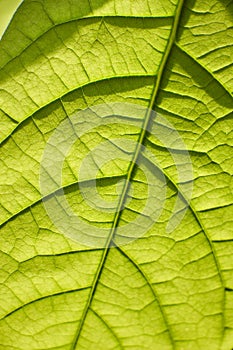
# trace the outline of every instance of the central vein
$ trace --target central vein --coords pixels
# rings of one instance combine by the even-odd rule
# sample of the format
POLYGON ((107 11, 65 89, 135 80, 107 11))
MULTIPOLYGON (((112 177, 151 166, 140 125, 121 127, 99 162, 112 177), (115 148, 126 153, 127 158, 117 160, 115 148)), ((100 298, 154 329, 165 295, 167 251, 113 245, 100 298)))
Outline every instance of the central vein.
POLYGON ((141 130, 135 151, 134 155, 131 161, 128 169, 127 176, 119 201, 116 211, 111 229, 109 235, 107 239, 106 245, 97 270, 90 293, 88 301, 85 308, 78 328, 71 346, 71 350, 75 349, 79 339, 88 311, 93 299, 104 265, 108 255, 109 250, 118 226, 121 215, 127 196, 130 186, 131 179, 135 169, 136 169, 136 164, 142 148, 145 138, 146 138, 147 130, 153 114, 152 110, 154 106, 157 97, 161 82, 165 67, 175 41, 181 13, 183 6, 184 0, 180 0, 177 5, 170 34, 165 51, 162 58, 156 78, 151 97, 149 105, 142 125, 141 130))

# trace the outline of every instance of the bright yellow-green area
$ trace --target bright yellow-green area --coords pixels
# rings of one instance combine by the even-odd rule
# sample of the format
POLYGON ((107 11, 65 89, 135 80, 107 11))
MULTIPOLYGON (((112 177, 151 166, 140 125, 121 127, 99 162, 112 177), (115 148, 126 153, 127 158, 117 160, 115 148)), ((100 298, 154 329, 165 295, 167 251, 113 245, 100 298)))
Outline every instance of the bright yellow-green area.
MULTIPOLYGON (((232 160, 233 76, 233 3, 228 0, 78 0, 25 0, 0 43, 0 229, 0 350, 227 350, 233 349, 233 164, 232 160), (113 102, 132 103, 144 108, 151 106, 172 124, 173 129, 143 114, 139 119, 131 115, 132 120, 150 120, 150 133, 143 134, 140 124, 132 125, 118 115, 117 124, 98 126, 80 118, 74 128, 92 124, 92 130, 84 135, 72 145, 62 166, 62 183, 67 201, 75 214, 90 227, 89 236, 97 229, 106 234, 111 249, 91 247, 71 239, 72 219, 67 226, 66 235, 62 234, 46 212, 39 184, 40 162, 48 140, 63 121, 85 108, 113 102), (103 142, 117 138, 121 140, 120 146, 115 140, 111 145, 115 151, 121 146, 129 161, 117 159, 99 169, 96 185, 100 201, 94 202, 92 192, 95 185, 93 181, 84 181, 87 200, 83 197, 77 168, 92 148, 103 142), (117 246, 128 236, 134 237, 143 227, 135 219, 143 213, 146 224, 151 219, 150 229, 130 244, 117 246), (180 150, 175 131, 179 133, 189 153, 193 169, 193 189, 190 200, 187 196, 190 184, 189 167, 184 149, 180 150), (173 220, 186 213, 171 233, 167 231, 178 198, 180 207, 173 220), (118 215, 119 203, 114 206, 115 211, 105 212, 101 201, 122 203, 126 206, 118 215), (128 177, 131 181, 133 189, 125 194, 122 182, 128 177), (138 141, 145 147, 130 149, 126 140, 138 141), (151 204, 145 211, 150 181, 152 182, 151 204), (156 134, 156 129, 166 136, 167 149, 156 134), (137 156, 139 167, 130 173, 131 162, 137 156), (153 218, 153 211, 158 211, 161 205, 162 210, 157 220, 153 218), (147 178, 143 166, 149 169, 154 179, 147 178), (119 234, 121 227, 126 227, 125 237, 119 234), (164 203, 159 195, 164 188, 164 203)), ((61 196, 60 192, 50 194, 51 185, 59 187, 52 177, 45 184, 48 188, 46 203, 54 208, 61 196)), ((62 221, 63 208, 56 207, 55 216, 62 221)), ((103 154, 92 158, 97 168, 103 154)), ((50 153, 54 161, 51 171, 59 170, 59 165, 50 153)))
POLYGON ((6 29, 11 19, 17 8, 20 4, 23 1, 21 0, 0 0, 0 39, 6 29))

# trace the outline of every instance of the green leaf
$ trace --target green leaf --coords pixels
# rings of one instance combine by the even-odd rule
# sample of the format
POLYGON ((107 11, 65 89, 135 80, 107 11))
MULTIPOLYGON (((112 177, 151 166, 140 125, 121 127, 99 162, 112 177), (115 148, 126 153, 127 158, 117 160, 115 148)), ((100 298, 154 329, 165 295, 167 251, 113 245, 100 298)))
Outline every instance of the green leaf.
POLYGON ((0 122, 1 154, 0 257, 1 261, 0 284, 0 350, 88 349, 231 350, 233 346, 233 221, 232 151, 233 81, 233 3, 226 0, 174 0, 115 0, 58 0, 23 0, 0 43, 0 122), (95 231, 104 239, 99 245, 88 240, 91 236, 96 241, 95 231), (72 143, 67 154, 62 154, 68 142, 72 143), (86 164, 84 177, 78 172, 86 164), (107 109, 110 119, 103 117, 107 109), (73 218, 84 224, 76 225, 73 218), (63 176, 57 180, 57 171, 63 176), (73 230, 80 234, 74 237, 73 230), (94 149, 94 155, 88 153, 94 149))

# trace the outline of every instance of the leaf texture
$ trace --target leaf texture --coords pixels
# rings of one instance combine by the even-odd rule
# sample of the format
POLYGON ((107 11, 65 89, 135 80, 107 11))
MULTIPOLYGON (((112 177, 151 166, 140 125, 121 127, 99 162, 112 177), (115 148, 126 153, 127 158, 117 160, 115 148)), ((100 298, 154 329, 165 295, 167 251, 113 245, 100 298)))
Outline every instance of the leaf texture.
MULTIPOLYGON (((233 3, 226 0, 152 0, 86 0, 82 1, 24 0, 15 15, 0 43, 0 120, 1 154, 0 257, 1 261, 0 284, 0 349, 13 350, 135 349, 182 350, 231 350, 233 346, 233 232, 232 228, 233 206, 232 168, 233 64, 233 3), (186 195, 190 182, 186 177, 188 170, 183 151, 177 148, 171 129, 161 127, 159 121, 148 113, 142 116, 134 126, 124 124, 120 118, 117 124, 92 130, 90 134, 84 135, 74 144, 64 162, 62 184, 67 200, 74 212, 88 224, 108 232, 105 247, 89 247, 60 233, 46 212, 43 201, 53 204, 61 195, 58 190, 42 199, 39 183, 40 165, 46 144, 56 128, 69 117, 88 107, 113 102, 132 103, 145 108, 152 108, 174 126, 183 140, 189 153, 193 169, 193 189, 191 201, 186 195), (96 183, 99 194, 106 200, 116 200, 116 210, 107 212, 92 206, 83 200, 76 169, 92 148, 111 138, 120 138, 138 143, 136 149, 129 151, 128 162, 116 159, 101 170, 96 183), (166 183, 166 200, 161 214, 146 233, 126 245, 119 244, 118 230, 143 212, 148 185, 140 164, 146 164, 155 175, 154 186, 160 188, 166 183), (166 230, 178 196, 184 217, 170 234, 166 230), (168 150, 152 133, 145 131, 150 124, 151 131, 161 129, 171 142, 168 150), (175 160, 178 156, 183 176, 179 178, 175 160), (133 195, 130 191, 130 182, 133 186, 133 195)), ((155 195, 152 206, 156 211, 161 205, 155 195)), ((93 183, 86 181, 86 191, 91 194, 93 183)), ((133 235, 140 227, 130 227, 128 234, 133 235)))

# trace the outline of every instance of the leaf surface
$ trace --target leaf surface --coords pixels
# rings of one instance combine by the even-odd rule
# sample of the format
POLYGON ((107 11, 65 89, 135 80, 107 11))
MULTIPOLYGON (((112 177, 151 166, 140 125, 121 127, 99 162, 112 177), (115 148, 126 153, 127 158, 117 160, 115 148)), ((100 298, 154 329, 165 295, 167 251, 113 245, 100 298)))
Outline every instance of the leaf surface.
MULTIPOLYGON (((79 1, 25 0, 19 8, 0 43, 0 118, 1 156, 0 257, 1 261, 0 286, 0 348, 9 350, 76 349, 126 349, 231 350, 233 346, 233 233, 232 228, 233 206, 232 167, 233 63, 233 4, 225 0, 148 1, 105 0, 79 1), (60 124, 85 108, 114 102, 135 105, 145 108, 152 108, 172 125, 174 129, 162 124, 148 112, 129 125, 119 117, 113 126, 94 128, 75 142, 63 163, 62 184, 68 203, 77 216, 94 228, 107 232, 105 247, 91 247, 74 240, 61 233, 46 212, 44 202, 54 204, 61 196, 58 186, 44 198, 41 193, 39 179, 41 161, 46 145, 60 124), (102 200, 116 203, 113 212, 92 204, 93 181, 85 181, 85 188, 89 201, 83 200, 77 169, 90 150, 109 139, 120 139, 127 154, 127 161, 116 158, 100 170, 96 186, 102 200), (128 225, 141 215, 145 215, 145 222, 152 220, 150 229, 126 245, 121 245, 120 228, 128 226, 127 235, 131 237, 142 229, 137 225, 128 225), (154 176, 152 185, 157 189, 165 189, 165 202, 161 204, 159 196, 154 195, 150 208, 144 213, 147 201, 148 179, 140 166, 146 166, 154 176), (185 149, 179 149, 174 130, 178 132, 186 146, 193 167, 192 198, 188 198, 190 183, 185 149), (177 199, 180 207, 173 217, 184 216, 169 234, 167 228, 173 214, 177 199), (165 147, 156 136, 156 129, 168 140, 169 147, 165 147), (154 222, 150 213, 159 210, 162 204, 162 212, 154 222), (134 149, 128 149, 128 139, 137 145, 134 149)), ((119 148, 116 142, 112 144, 114 153, 119 148)))

